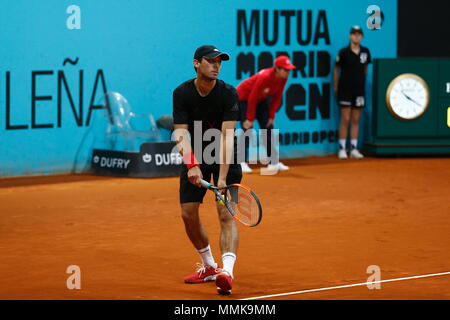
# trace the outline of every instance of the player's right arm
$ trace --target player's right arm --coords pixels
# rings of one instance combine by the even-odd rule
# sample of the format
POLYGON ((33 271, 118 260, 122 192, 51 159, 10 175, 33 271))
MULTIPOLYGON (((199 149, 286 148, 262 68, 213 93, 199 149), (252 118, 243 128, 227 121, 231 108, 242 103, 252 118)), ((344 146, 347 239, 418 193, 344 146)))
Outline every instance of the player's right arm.
POLYGON ((183 102, 181 94, 178 87, 173 93, 173 110, 174 128, 173 137, 176 142, 178 150, 182 156, 185 164, 188 169, 187 175, 189 182, 200 187, 199 180, 203 178, 197 159, 196 159, 191 146, 191 139, 189 131, 189 114, 183 102))
POLYGON ((183 158, 184 162, 188 169, 187 175, 189 182, 200 187, 199 180, 203 178, 198 162, 195 158, 191 145, 190 140, 190 136, 187 124, 174 124, 174 131, 173 135, 175 139, 178 149, 183 158))

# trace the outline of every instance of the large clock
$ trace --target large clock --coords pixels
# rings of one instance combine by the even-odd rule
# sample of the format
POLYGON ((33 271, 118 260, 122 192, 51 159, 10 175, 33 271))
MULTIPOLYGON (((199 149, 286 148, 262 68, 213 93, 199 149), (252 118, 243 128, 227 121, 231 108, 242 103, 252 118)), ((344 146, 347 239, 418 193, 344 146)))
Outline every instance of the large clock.
POLYGON ((410 121, 418 118, 424 114, 429 104, 430 96, 429 88, 426 82, 418 75, 410 73, 405 73, 398 76, 391 81, 386 92, 386 103, 388 108, 392 115, 401 120, 410 121))

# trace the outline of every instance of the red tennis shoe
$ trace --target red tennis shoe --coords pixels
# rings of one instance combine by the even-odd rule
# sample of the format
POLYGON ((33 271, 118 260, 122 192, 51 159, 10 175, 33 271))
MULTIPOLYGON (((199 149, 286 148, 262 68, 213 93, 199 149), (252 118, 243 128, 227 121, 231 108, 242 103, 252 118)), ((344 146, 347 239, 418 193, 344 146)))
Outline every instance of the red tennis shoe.
POLYGON ((184 281, 185 283, 194 284, 202 283, 215 280, 217 275, 221 272, 221 269, 220 269, 216 267, 209 266, 199 263, 197 263, 197 267, 196 272, 193 273, 184 277, 184 281))
POLYGON ((223 271, 217 275, 216 278, 215 282, 217 287, 217 292, 222 295, 227 295, 231 294, 232 284, 233 279, 229 273, 225 271, 223 271))

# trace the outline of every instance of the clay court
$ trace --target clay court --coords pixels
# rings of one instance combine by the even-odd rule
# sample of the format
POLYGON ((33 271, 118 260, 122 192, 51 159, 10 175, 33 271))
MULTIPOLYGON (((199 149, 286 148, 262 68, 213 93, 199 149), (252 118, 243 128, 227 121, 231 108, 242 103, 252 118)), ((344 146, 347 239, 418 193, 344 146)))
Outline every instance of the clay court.
MULTIPOLYGON (((251 186, 261 199, 263 206, 263 222, 255 228, 240 227, 241 239, 235 271, 233 294, 227 297, 217 295, 214 284, 188 285, 183 283, 183 276, 191 272, 199 258, 188 240, 179 214, 178 195, 178 178, 152 179, 115 178, 84 175, 21 178, 0 180, 0 299, 191 299, 242 299, 311 290, 302 293, 269 297, 265 299, 450 299, 450 274, 381 283, 381 289, 369 290, 366 285, 318 291, 312 290, 367 282, 369 275, 366 271, 368 266, 377 265, 381 270, 381 280, 394 279, 450 272, 450 158, 368 158, 358 161, 340 161, 332 156, 285 161, 292 169, 274 176, 246 175, 242 183, 251 186), (81 268, 81 290, 70 290, 66 288, 67 268, 72 264, 81 268)), ((208 194, 200 211, 210 235, 214 254, 220 260, 218 245, 218 224, 212 195, 208 194)))

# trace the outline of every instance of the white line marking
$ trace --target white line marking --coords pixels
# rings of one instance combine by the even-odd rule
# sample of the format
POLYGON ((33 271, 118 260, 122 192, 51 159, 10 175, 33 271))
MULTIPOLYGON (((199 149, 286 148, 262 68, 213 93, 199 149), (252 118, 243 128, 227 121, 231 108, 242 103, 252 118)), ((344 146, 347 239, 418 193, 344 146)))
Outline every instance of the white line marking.
POLYGON ((284 293, 270 295, 240 299, 241 300, 252 300, 268 298, 275 297, 290 295, 300 294, 320 291, 331 290, 345 288, 360 286, 371 284, 371 285, 379 283, 391 282, 398 281, 415 279, 429 277, 441 276, 450 275, 450 272, 441 272, 443 273, 438 273, 423 275, 407 277, 402 278, 390 279, 378 281, 360 283, 345 285, 313 289, 299 291, 284 293))

